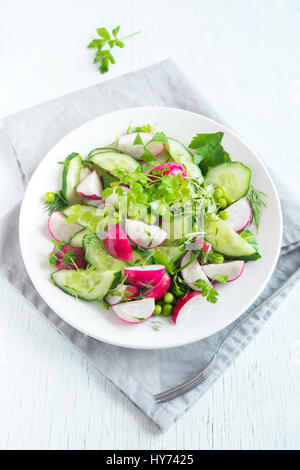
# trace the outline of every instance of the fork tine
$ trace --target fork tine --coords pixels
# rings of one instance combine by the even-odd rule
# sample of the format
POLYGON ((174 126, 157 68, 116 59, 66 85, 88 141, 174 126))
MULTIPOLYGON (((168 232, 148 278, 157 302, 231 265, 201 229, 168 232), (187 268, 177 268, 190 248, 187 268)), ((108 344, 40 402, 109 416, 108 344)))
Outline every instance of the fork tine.
POLYGON ((194 387, 201 383, 208 378, 208 376, 212 373, 213 369, 212 367, 206 367, 201 373, 196 375, 188 381, 164 392, 162 392, 154 396, 155 400, 159 402, 165 401, 176 397, 188 391, 194 387))
POLYGON ((208 373, 201 375, 202 376, 197 379, 199 380, 192 382, 194 383, 189 384, 182 388, 177 388, 179 389, 169 394, 163 396, 159 398, 155 398, 157 403, 161 403, 172 400, 186 393, 190 390, 194 388, 203 382, 211 375, 212 371, 211 369, 208 373))

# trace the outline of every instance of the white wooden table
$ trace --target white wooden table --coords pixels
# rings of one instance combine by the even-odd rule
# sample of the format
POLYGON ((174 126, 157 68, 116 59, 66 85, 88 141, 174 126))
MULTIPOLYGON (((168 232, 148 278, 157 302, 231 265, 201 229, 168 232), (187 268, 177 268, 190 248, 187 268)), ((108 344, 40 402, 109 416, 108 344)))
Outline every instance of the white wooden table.
MULTIPOLYGON (((36 0, 1 2, 0 25, 0 117, 78 89, 151 64, 169 56, 173 57, 206 96, 263 158, 273 159, 273 169, 281 174, 289 185, 299 187, 300 88, 300 0, 243 0, 151 0, 106 1, 102 0, 53 0, 47 3, 36 0), (142 29, 143 34, 128 41, 125 49, 116 53, 117 63, 106 77, 100 76, 92 63, 92 53, 84 47, 94 35, 97 26, 113 27, 122 24, 124 34, 142 29)), ((167 433, 161 435, 147 418, 60 336, 5 283, 0 282, 0 449, 217 449, 300 448, 300 319, 299 315, 300 303, 299 285, 290 294, 262 331, 242 355, 197 405, 167 433)), ((1 186, 0 211, 5 213, 20 196, 20 188, 11 184, 10 176, 14 170, 11 166, 9 149, 0 132, 1 186)))

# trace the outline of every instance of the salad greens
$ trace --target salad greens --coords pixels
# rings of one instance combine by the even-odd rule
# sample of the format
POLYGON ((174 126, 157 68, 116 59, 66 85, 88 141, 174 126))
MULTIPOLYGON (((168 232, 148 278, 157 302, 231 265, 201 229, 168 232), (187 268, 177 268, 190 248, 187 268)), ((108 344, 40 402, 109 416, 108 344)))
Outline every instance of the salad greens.
MULTIPOLYGON (((76 152, 68 156, 63 163, 62 190, 46 193, 44 205, 49 215, 48 227, 54 246, 49 256, 49 265, 57 269, 51 276, 53 283, 68 294, 89 301, 99 301, 106 309, 111 308, 117 316, 128 323, 140 323, 155 315, 172 316, 174 324, 191 303, 202 299, 214 304, 218 299, 217 284, 235 281, 243 274, 245 262, 260 259, 257 238, 249 228, 252 219, 258 229, 263 210, 266 206, 265 195, 251 184, 251 170, 240 162, 232 162, 222 145, 223 133, 198 134, 191 140, 189 147, 159 131, 154 131, 150 124, 134 125, 130 123, 126 133, 116 139, 113 144, 91 150, 85 160, 76 152), (141 160, 147 163, 147 167, 140 164, 141 160)), ((112 37, 103 27, 96 31, 102 39, 96 39, 88 46, 97 48, 97 59, 104 72, 111 60, 104 47, 122 47, 122 39, 118 39, 119 26, 113 30, 112 37)))
POLYGON ((118 36, 120 29, 120 25, 113 29, 111 35, 105 27, 97 28, 96 32, 101 39, 97 38, 92 40, 87 47, 96 49, 94 60, 94 64, 100 63, 98 69, 101 74, 106 74, 109 70, 109 64, 115 64, 115 60, 111 52, 114 47, 125 48, 124 40, 134 36, 141 32, 137 32, 124 37, 120 38, 118 36))

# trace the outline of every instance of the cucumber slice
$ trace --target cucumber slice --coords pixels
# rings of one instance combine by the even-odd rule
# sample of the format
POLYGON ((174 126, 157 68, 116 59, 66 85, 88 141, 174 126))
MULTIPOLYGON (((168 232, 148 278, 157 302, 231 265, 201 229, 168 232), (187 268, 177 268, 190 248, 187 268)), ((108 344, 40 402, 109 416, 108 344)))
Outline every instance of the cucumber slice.
POLYGON ((157 156, 155 161, 143 162, 142 165, 142 171, 147 174, 159 165, 171 160, 171 158, 168 152, 164 149, 161 154, 157 155, 157 156))
POLYGON ((72 246, 78 247, 82 247, 82 243, 83 239, 84 236, 90 233, 90 231, 88 228, 84 228, 72 236, 68 243, 72 246))
POLYGON ((115 170, 120 170, 128 172, 128 173, 137 171, 141 171, 141 167, 138 161, 132 157, 128 155, 122 154, 115 151, 109 151, 105 152, 101 152, 94 155, 89 159, 96 165, 97 165, 107 172, 116 177, 115 170))
POLYGON ((247 194, 250 185, 251 175, 251 171, 248 167, 243 164, 239 162, 228 162, 209 168, 205 180, 205 184, 213 184, 216 186, 220 186, 224 189, 227 201, 231 204, 236 201, 240 199, 247 194))
POLYGON ((255 260, 261 257, 254 247, 252 246, 229 226, 226 222, 217 218, 214 219, 206 217, 204 222, 205 238, 212 246, 213 250, 218 252, 231 259, 250 260, 255 260))
POLYGON ((173 160, 178 163, 183 165, 186 169, 188 176, 198 179, 201 184, 204 179, 201 171, 199 167, 194 163, 193 154, 180 142, 172 138, 168 138, 168 143, 166 144, 166 148, 173 160))
POLYGON ((51 274, 51 279, 55 285, 68 294, 88 301, 94 301, 103 299, 110 289, 114 289, 120 281, 121 273, 113 271, 100 272, 96 270, 81 270, 58 270, 51 274))
POLYGON ((110 270, 121 271, 127 264, 123 261, 115 258, 109 255, 104 246, 103 241, 98 238, 96 234, 86 235, 83 239, 83 247, 85 255, 86 260, 90 266, 95 266, 97 270, 104 272, 110 270))
POLYGON ((83 197, 76 192, 76 188, 80 181, 81 172, 83 165, 83 161, 81 157, 78 153, 72 153, 65 159, 63 171, 62 176, 62 194, 66 201, 70 204, 74 204, 80 202, 83 197))
POLYGON ((175 264, 181 259, 185 252, 185 250, 179 247, 171 246, 161 246, 153 250, 153 259, 155 264, 160 264, 164 265, 169 273, 173 274, 175 268, 175 264))
POLYGON ((98 224, 104 217, 104 210, 91 205, 74 204, 63 209, 63 213, 68 217, 67 221, 70 223, 77 223, 88 229, 93 232, 96 232, 98 224))

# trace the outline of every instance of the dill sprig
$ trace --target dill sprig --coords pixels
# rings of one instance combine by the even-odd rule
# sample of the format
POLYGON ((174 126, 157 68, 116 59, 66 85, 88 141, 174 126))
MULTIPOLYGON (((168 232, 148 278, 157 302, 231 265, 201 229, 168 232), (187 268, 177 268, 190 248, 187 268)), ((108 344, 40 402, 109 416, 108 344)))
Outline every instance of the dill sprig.
POLYGON ((63 196, 62 195, 61 191, 58 191, 53 194, 55 194, 55 198, 53 201, 49 202, 45 201, 44 204, 44 210, 50 215, 54 212, 60 210, 61 210, 67 206, 67 204, 63 196))
POLYGON ((257 231, 258 231, 260 223, 262 213, 263 209, 265 209, 267 205, 265 199, 268 195, 257 189, 252 185, 250 185, 248 192, 246 196, 251 206, 252 210, 252 217, 251 222, 254 221, 256 226, 257 231))

